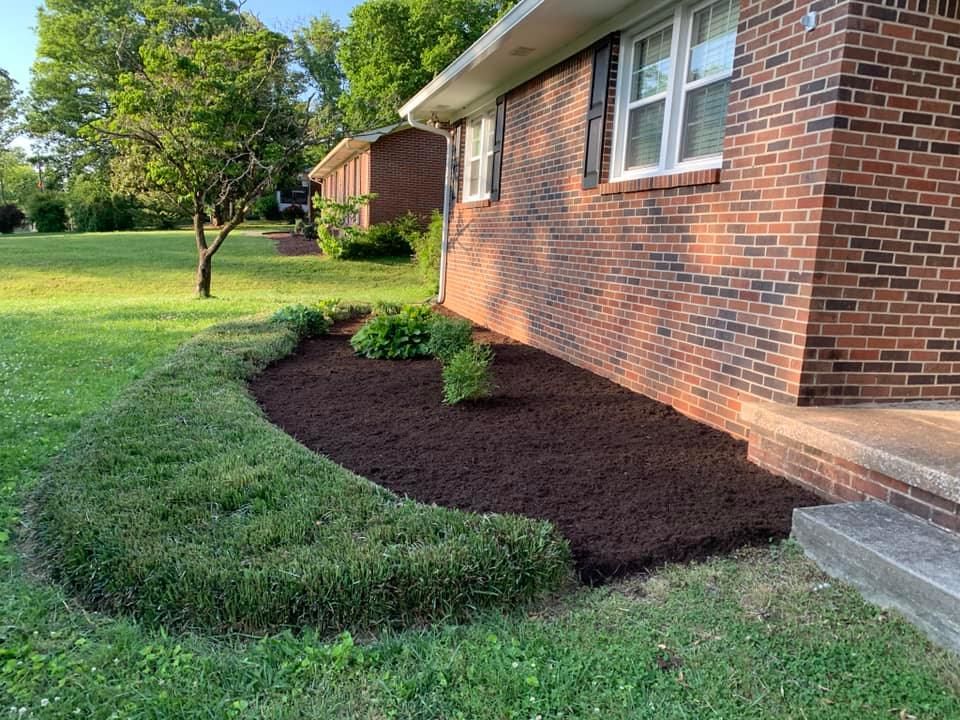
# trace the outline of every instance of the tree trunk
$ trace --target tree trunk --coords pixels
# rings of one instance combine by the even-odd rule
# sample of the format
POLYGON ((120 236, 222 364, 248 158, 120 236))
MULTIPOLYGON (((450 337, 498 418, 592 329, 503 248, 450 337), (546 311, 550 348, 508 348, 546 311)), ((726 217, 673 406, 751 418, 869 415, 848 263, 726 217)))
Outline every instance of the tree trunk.
POLYGON ((205 298, 210 298, 210 293, 212 270, 212 256, 205 251, 200 254, 197 271, 196 282, 196 290, 198 297, 205 298))
POLYGON ((209 250, 206 242, 202 204, 198 201, 194 212, 193 221, 198 257, 198 265, 196 279, 196 292, 198 297, 209 298, 212 272, 212 255, 209 250))

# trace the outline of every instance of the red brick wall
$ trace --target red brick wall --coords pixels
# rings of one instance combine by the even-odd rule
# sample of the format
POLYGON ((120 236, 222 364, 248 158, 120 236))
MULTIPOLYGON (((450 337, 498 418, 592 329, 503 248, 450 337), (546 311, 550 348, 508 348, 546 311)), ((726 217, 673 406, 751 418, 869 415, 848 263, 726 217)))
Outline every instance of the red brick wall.
POLYGON ((960 396, 960 19, 940 16, 938 2, 914 1, 906 3, 852 3, 849 7, 842 74, 821 90, 833 97, 834 124, 821 140, 829 143, 831 176, 826 187, 806 356, 801 383, 801 401, 806 404, 835 402, 960 396))
MULTIPOLYGON (((371 175, 371 151, 369 150, 357 155, 339 167, 324 179, 321 190, 323 198, 342 201, 348 197, 366 194, 370 193, 371 175)), ((370 211, 369 207, 362 207, 357 225, 366 229, 370 223, 370 211)))
MULTIPOLYGON (((746 0, 742 4, 722 172, 672 178, 677 187, 604 186, 586 191, 580 187, 592 53, 584 51, 507 94, 501 200, 488 206, 458 205, 453 213, 446 304, 454 310, 678 408, 685 413, 739 436, 747 434, 738 417, 741 399, 757 398, 792 404, 821 394, 807 353, 809 323, 820 325, 817 287, 825 283, 822 236, 836 231, 835 202, 839 168, 833 167, 850 131, 836 118, 856 103, 842 101, 841 80, 850 75, 852 59, 845 57, 861 19, 847 12, 858 3, 819 2, 820 26, 808 33, 799 25, 808 3, 746 0)), ((954 271, 932 263, 948 255, 913 248, 938 273, 954 271)), ((939 394, 956 393, 960 385, 934 382, 939 394)), ((608 111, 607 162, 612 131, 612 112, 608 111)), ((953 188, 950 209, 960 202, 953 188)))
POLYGON ((370 192, 376 193, 378 197, 370 203, 370 220, 372 224, 389 221, 405 214, 410 211, 427 221, 432 211, 442 208, 445 171, 446 141, 441 136, 414 128, 409 128, 383 137, 371 147, 371 179, 370 192))

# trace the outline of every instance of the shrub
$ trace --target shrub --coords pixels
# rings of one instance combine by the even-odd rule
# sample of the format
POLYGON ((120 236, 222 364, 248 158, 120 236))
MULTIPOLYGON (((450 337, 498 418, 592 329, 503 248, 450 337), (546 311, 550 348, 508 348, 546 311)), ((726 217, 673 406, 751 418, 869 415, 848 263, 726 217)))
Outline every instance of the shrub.
POLYGON ((357 353, 367 358, 388 359, 407 359, 428 356, 427 344, 429 339, 429 326, 433 314, 430 309, 424 306, 406 306, 397 314, 377 314, 365 323, 351 339, 351 345, 357 353))
POLYGON ((493 386, 490 368, 493 358, 492 348, 486 344, 472 344, 458 352, 444 365, 442 373, 443 381, 443 401, 451 405, 467 400, 476 400, 488 397, 492 394, 493 386))
POLYGON ((83 197, 71 196, 68 207, 73 229, 79 232, 105 232, 129 230, 135 226, 136 206, 130 199, 117 195, 102 195, 91 197, 83 197))
POLYGON ((458 318, 451 318, 438 314, 432 319, 429 329, 429 339, 427 347, 429 353, 445 364, 456 354, 469 346, 472 342, 473 327, 470 321, 458 318))
POLYGON ((373 306, 373 314, 378 315, 395 315, 400 313, 404 307, 402 304, 398 303, 382 301, 377 301, 373 306))
POLYGON ((265 220, 278 221, 282 219, 276 195, 274 192, 261 197, 254 203, 253 212, 259 217, 265 220))
POLYGON ((291 204, 282 210, 281 215, 284 221, 290 224, 295 223, 297 219, 302 219, 305 217, 305 213, 302 207, 297 204, 291 204))
POLYGON ((350 304, 344 303, 338 299, 328 299, 319 301, 317 306, 323 314, 333 321, 337 322, 354 319, 368 315, 372 312, 370 305, 361 303, 350 304))
POLYGON ((35 226, 37 231, 42 233, 49 232, 62 232, 66 229, 67 219, 66 204, 63 196, 58 193, 48 192, 42 192, 34 195, 30 200, 27 210, 27 215, 35 226))
POLYGON ((284 306, 275 312, 271 319, 276 323, 281 323, 286 325, 295 332, 300 339, 318 336, 325 333, 332 324, 332 320, 321 307, 312 307, 301 304, 284 306))
POLYGON ((350 247, 361 240, 363 233, 354 223, 362 208, 377 196, 375 194, 348 197, 342 202, 324 198, 318 195, 314 195, 314 203, 319 244, 323 252, 331 257, 339 259, 350 252, 350 247))
POLYGON ((381 631, 451 619, 463 621, 479 610, 516 607, 559 587, 571 576, 569 547, 549 523, 516 516, 479 515, 415 503, 364 480, 306 448, 268 422, 247 392, 246 381, 268 364, 292 352, 297 338, 285 325, 260 321, 230 323, 202 333, 125 391, 110 407, 88 419, 48 468, 32 504, 38 560, 81 601, 98 610, 131 614, 147 625, 225 633, 235 631, 259 634, 311 626, 322 636, 341 631, 381 631))
POLYGON ((410 244, 401 232, 396 222, 375 224, 365 230, 360 230, 344 248, 340 256, 343 259, 360 259, 382 257, 410 256, 411 250, 410 244))
POLYGON ((434 212, 427 230, 423 232, 412 233, 409 238, 421 275, 424 281, 432 284, 435 291, 439 288, 439 277, 441 254, 443 220, 440 212, 434 212))
POLYGON ((25 216, 22 210, 14 204, 5 204, 0 206, 0 233, 5 234, 13 233, 16 228, 22 225, 23 221, 25 220, 25 216))

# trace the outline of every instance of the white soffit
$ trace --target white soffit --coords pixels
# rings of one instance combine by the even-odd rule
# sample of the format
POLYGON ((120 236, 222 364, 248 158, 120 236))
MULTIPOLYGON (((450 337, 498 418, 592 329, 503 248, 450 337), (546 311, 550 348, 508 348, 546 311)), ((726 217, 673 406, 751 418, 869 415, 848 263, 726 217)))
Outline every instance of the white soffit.
POLYGON ((402 118, 413 112, 415 119, 426 120, 435 117, 442 121, 452 121, 483 99, 503 92, 533 77, 618 27, 617 20, 623 13, 641 15, 645 6, 653 8, 660 4, 657 0, 642 2, 635 0, 522 0, 459 57, 407 102, 399 111, 402 118))

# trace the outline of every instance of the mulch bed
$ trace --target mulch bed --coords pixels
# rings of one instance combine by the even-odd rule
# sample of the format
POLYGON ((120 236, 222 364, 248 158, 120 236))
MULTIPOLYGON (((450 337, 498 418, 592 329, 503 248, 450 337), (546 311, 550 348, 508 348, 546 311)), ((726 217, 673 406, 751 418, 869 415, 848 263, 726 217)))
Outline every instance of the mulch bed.
POLYGON ((307 446, 387 488, 420 501, 480 512, 514 513, 551 520, 570 541, 580 578, 592 584, 671 562, 692 560, 789 535, 793 507, 822 504, 817 497, 747 461, 746 444, 687 418, 668 407, 533 348, 488 333, 485 341, 494 341, 496 396, 477 405, 442 406, 440 368, 434 360, 384 361, 356 357, 348 343, 348 328, 338 328, 330 335, 305 342, 293 354, 268 368, 252 383, 252 392, 270 419, 307 446))
POLYGON ((290 233, 271 232, 263 234, 275 241, 277 251, 280 255, 289 256, 317 255, 321 254, 318 244, 315 240, 308 240, 300 236, 296 236, 290 233))

